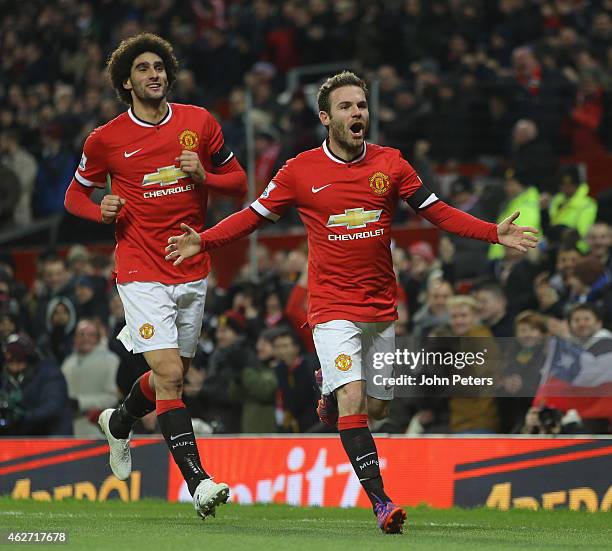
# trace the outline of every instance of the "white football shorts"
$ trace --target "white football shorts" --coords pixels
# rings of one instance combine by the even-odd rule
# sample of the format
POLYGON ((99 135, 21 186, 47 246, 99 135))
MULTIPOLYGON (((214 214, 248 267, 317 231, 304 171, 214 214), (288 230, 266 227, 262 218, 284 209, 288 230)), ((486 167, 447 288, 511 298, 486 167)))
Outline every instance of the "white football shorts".
POLYGON ((385 365, 376 370, 373 365, 373 354, 395 352, 395 330, 393 322, 354 322, 346 320, 333 320, 316 325, 312 331, 316 350, 322 368, 323 380, 323 394, 327 394, 352 381, 365 380, 367 395, 382 400, 391 400, 393 396, 393 386, 381 383, 381 377, 388 378, 393 376, 393 364, 385 365))
POLYGON ((126 324, 117 337, 124 345, 129 352, 138 353, 161 349, 178 348, 180 356, 190 358, 194 357, 201 330, 207 287, 207 279, 202 279, 197 281, 170 285, 154 282, 132 282, 116 285, 124 307, 126 324))

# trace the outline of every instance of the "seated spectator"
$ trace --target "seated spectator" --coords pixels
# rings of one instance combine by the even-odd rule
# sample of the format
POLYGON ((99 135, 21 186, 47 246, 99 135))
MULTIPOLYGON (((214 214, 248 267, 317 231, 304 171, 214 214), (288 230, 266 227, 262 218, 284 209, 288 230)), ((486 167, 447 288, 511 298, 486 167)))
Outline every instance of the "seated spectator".
POLYGON ((281 425, 284 432, 305 432, 319 422, 316 412, 316 405, 318 398, 315 382, 314 373, 319 367, 315 359, 301 354, 299 340, 289 328, 279 327, 272 336, 275 357, 278 361, 276 372, 278 381, 280 406, 283 412, 283 421, 281 425))
POLYGON ((240 384, 243 368, 257 366, 257 360, 246 340, 246 321, 243 315, 238 312, 229 310, 219 317, 216 333, 217 346, 209 358, 207 367, 204 374, 194 382, 199 383, 190 385, 193 391, 191 398, 200 402, 202 410, 199 416, 213 427, 214 433, 239 433, 242 416, 242 405, 235 393, 231 390, 240 384), (198 385, 200 391, 195 392, 198 385))
MULTIPOLYGON (((461 352, 482 352, 486 348, 488 358, 499 358, 495 343, 492 339, 492 334, 490 330, 479 323, 477 303, 473 297, 465 296, 456 296, 448 299, 449 325, 438 328, 432 332, 430 336, 441 337, 461 337, 460 346, 461 352)), ((497 406, 493 397, 451 397, 448 401, 450 431, 456 433, 496 433, 499 428, 499 419, 497 406)), ((493 370, 491 366, 478 367, 478 377, 490 376, 493 370)), ((464 369, 461 376, 469 376, 468 369, 464 369)))
POLYGON ((72 424, 65 378, 52 360, 42 360, 37 356, 33 342, 25 334, 15 335, 8 337, 4 352, 4 366, 0 374, 0 436, 63 436, 72 434, 72 424))
POLYGON ((516 316, 514 324, 516 338, 513 342, 513 346, 508 350, 507 361, 498 381, 500 397, 497 401, 500 414, 501 432, 506 433, 514 433, 519 432, 526 414, 530 407, 537 390, 541 375, 541 370, 545 362, 545 338, 548 334, 546 318, 537 312, 531 311, 525 311, 516 316))
POLYGON ((512 129, 512 164, 520 173, 524 174, 526 180, 543 192, 551 192, 554 188, 554 175, 557 170, 557 158, 548 141, 539 139, 539 131, 537 126, 531 119, 522 119, 517 121, 512 129))
POLYGON ((54 254, 52 254, 42 260, 41 267, 41 279, 35 282, 31 294, 29 298, 33 329, 32 334, 38 335, 44 332, 46 327, 47 313, 49 302, 54 298, 58 296, 67 297, 74 301, 74 286, 71 272, 69 271, 65 260, 54 254))
POLYGON ((258 290, 257 286, 249 282, 243 282, 230 290, 230 297, 232 292, 234 293, 231 299, 231 310, 241 313, 245 317, 246 323, 246 338, 252 346, 257 340, 259 334, 265 327, 264 321, 257 306, 258 290))
POLYGON ((246 365, 242 371, 239 382, 233 382, 230 391, 236 401, 242 404, 242 415, 240 427, 240 433, 274 433, 278 431, 276 417, 276 401, 278 385, 276 370, 277 361, 274 355, 274 346, 272 341, 275 329, 268 329, 262 333, 256 343, 257 361, 254 365, 246 365))
POLYGON ((430 278, 435 275, 441 276, 442 272, 437 269, 439 265, 432 247, 428 242, 422 241, 418 241, 409 245, 408 252, 408 268, 400 274, 400 283, 408 299, 408 309, 409 313, 416 312, 424 300, 430 278))
POLYGON ((448 315, 447 302, 454 294, 453 289, 449 282, 438 279, 433 279, 428 286, 426 303, 413 315, 413 335, 417 338, 422 338, 427 336, 433 328, 448 323, 448 315))
POLYGON ((60 366, 72 349, 72 343, 77 320, 75 309, 71 300, 66 297, 59 296, 54 298, 49 302, 47 310, 46 331, 39 337, 38 344, 42 353, 48 357, 52 357, 60 366))
POLYGON ((280 295, 276 290, 272 290, 265 295, 263 301, 263 313, 262 315, 265 327, 268 328, 274 327, 282 325, 286 325, 287 321, 284 317, 283 306, 280 295))
POLYGON ((490 268, 490 275, 500 283, 504 290, 507 297, 512 297, 512 306, 515 311, 520 311, 537 308, 537 306, 533 284, 535 277, 541 271, 537 252, 524 253, 512 248, 502 247, 503 257, 491 263, 490 268))
POLYGON ((559 339, 550 354, 553 354, 548 371, 540 385, 532 407, 527 414, 525 431, 536 430, 538 424, 533 422, 544 409, 551 408, 568 415, 573 409, 580 419, 585 433, 609 433, 612 429, 612 397, 605 388, 612 359, 612 332, 603 328, 602 315, 593 304, 585 303, 573 306, 567 317, 568 323, 549 320, 549 332, 559 339), (564 374, 563 381, 556 375, 560 370, 564 374), (557 353, 556 347, 560 347, 561 352, 557 353), (569 360, 573 363, 568 367, 569 360))
POLYGON ((569 293, 566 283, 569 276, 572 275, 575 267, 578 262, 582 257, 580 250, 575 245, 561 245, 557 255, 555 267, 556 271, 550 278, 549 283, 557 292, 562 297, 566 297, 569 293))
POLYGON ((32 195, 38 164, 34 156, 26 149, 21 144, 21 137, 19 131, 13 129, 0 134, 0 150, 2 161, 17 177, 20 192, 14 208, 14 222, 19 225, 31 224, 32 218, 31 205, 32 195))
MULTIPOLYGON (((24 283, 16 279, 16 266, 15 261, 12 255, 5 251, 0 251, 0 277, 3 271, 8 277, 10 295, 11 299, 14 299, 9 306, 15 304, 16 308, 10 310, 11 312, 16 313, 23 308, 22 307, 21 303, 28 293, 28 289, 24 283)), ((2 305, 6 308, 6 304, 2 305)))
POLYGON ((20 328, 18 320, 15 316, 8 313, 0 313, 0 348, 4 346, 8 337, 16 333, 20 332, 20 328))
POLYGON ((74 284, 77 314, 79 318, 87 317, 91 318, 95 318, 105 323, 109 314, 109 309, 108 300, 106 296, 106 282, 104 278, 97 276, 82 275, 74 279, 74 284))
POLYGON ((589 249, 589 253, 599 259, 602 264, 607 267, 608 270, 612 271, 612 228, 608 223, 600 221, 591 226, 588 230, 586 236, 586 242, 589 249))
POLYGON ((557 289, 551 285, 548 272, 541 272, 534 280, 534 290, 537 303, 537 310, 540 314, 560 319, 564 318, 565 308, 565 301, 560 295, 557 289))
POLYGON ((68 387, 68 394, 72 405, 75 436, 99 436, 100 432, 97 423, 99 413, 104 409, 114 407, 118 399, 118 393, 116 383, 116 376, 119 363, 119 359, 116 354, 99 346, 101 337, 100 328, 94 320, 88 319, 82 319, 77 323, 74 339, 74 350, 63 362, 61 370, 65 377, 68 387))
POLYGON ((62 135, 64 128, 58 123, 50 123, 41 128, 41 137, 42 147, 33 197, 33 209, 35 217, 42 217, 64 213, 64 198, 66 190, 73 176, 78 159, 72 150, 67 147, 62 141, 62 135))
POLYGON ((573 154, 578 155, 606 155, 606 149, 599 131, 604 115, 604 90, 601 83, 598 71, 594 69, 582 71, 578 81, 578 89, 575 96, 573 108, 567 121, 569 136, 573 154))
POLYGON ((21 306, 16 282, 11 274, 0 266, 0 314, 10 316, 14 321, 17 327, 12 332, 18 332, 17 326, 23 326, 27 320, 27 316, 25 311, 21 306))
MULTIPOLYGON (((480 275, 481 266, 486 262, 488 246, 486 242, 472 239, 462 238, 455 234, 450 234, 449 238, 454 247, 454 252, 451 262, 453 270, 453 280, 458 280, 475 278, 480 275)), ((472 181, 466 177, 461 177, 452 182, 450 189, 450 198, 452 206, 481 219, 486 219, 486 215, 480 201, 479 197, 474 191, 472 181)))
MULTIPOLYGON (((589 185, 581 181, 577 167, 567 167, 561 171, 558 187, 558 192, 552 197, 548 211, 549 217, 549 223, 550 227, 561 226, 577 229, 581 237, 585 236, 588 230, 595 221, 597 213, 597 204, 593 198, 589 196, 589 185)), ((544 228, 546 233, 546 224, 543 219, 544 228)))
POLYGON ((91 263, 91 255, 87 247, 81 244, 76 244, 71 246, 67 253, 66 258, 69 270, 76 277, 90 275, 92 274, 93 270, 91 263))
POLYGON ((479 318, 484 325, 489 328, 491 332, 496 338, 504 337, 512 337, 514 334, 513 317, 508 310, 508 300, 502 287, 496 281, 489 281, 480 284, 473 288, 472 293, 477 303, 479 318))
MULTIPOLYGON (((497 223, 500 223, 515 212, 520 211, 520 216, 515 221, 516 224, 532 227, 541 230, 540 213, 540 195, 535 183, 529 181, 524 173, 516 172, 513 170, 507 170, 505 177, 504 191, 506 199, 497 217, 497 223)), ((488 258, 492 260, 499 259, 504 256, 504 246, 496 243, 489 246, 488 258)))
POLYGON ((608 324, 612 323, 612 277, 610 273, 601 263, 597 258, 589 256, 579 261, 576 266, 572 275, 568 277, 567 284, 570 291, 568 302, 569 305, 581 304, 586 302, 597 306, 602 313, 604 324, 608 324))

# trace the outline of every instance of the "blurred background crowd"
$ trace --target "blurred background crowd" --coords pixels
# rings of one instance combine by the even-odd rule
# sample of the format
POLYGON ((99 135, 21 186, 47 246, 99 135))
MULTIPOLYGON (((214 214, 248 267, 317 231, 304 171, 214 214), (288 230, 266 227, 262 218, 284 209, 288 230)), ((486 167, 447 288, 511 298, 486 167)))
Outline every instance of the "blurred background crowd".
MULTIPOLYGON (((0 383, 0 434, 97 434, 97 412, 117 403, 147 366, 141 356, 128 354, 115 337, 124 324, 122 306, 111 281, 113 259, 93 251, 63 208, 64 192, 71 180, 87 133, 125 110, 115 98, 104 70, 105 60, 121 39, 145 30, 161 34, 173 43, 181 66, 171 100, 208 107, 221 122, 226 141, 245 165, 245 94, 252 94, 255 129, 255 182, 260 191, 285 160, 308 148, 318 146, 324 138, 308 83, 290 88, 288 76, 296 66, 338 62, 338 69, 350 66, 377 85, 378 142, 399 148, 428 185, 457 208, 494 222, 520 209, 520 224, 539 227, 543 240, 529 255, 441 234, 437 244, 416 240, 407 248, 395 246, 393 256, 399 284, 397 334, 419 340, 433 335, 509 338, 496 379, 498 398, 406 398, 394 400, 391 416, 377 428, 393 432, 610 432, 611 411, 538 395, 545 345, 553 336, 589 352, 602 363, 612 358, 612 245, 610 184, 592 192, 582 156, 608 156, 612 147, 612 0, 391 0, 381 1, 335 0, 281 1, 69 0, 0 2, 0 234, 55 215, 66 217, 64 242, 80 241, 66 250, 40 248, 35 283, 27 286, 16 277, 15 259, 4 245, 0 258, 0 337, 4 352, 0 383)), ((228 288, 211 278, 198 354, 186 379, 185 399, 201 433, 320 431, 314 407, 318 396, 312 373, 318 366, 305 320, 307 250, 302 248, 273 253, 259 246, 257 283, 244 268, 228 288)), ((210 225, 240 206, 217 200, 210 205, 210 225)), ((399 206, 396 223, 416 222, 416 216, 405 206, 399 206)), ((288 215, 279 228, 299 231, 297 216, 288 215)), ((154 415, 138 425, 142 433, 156 431, 154 415)))

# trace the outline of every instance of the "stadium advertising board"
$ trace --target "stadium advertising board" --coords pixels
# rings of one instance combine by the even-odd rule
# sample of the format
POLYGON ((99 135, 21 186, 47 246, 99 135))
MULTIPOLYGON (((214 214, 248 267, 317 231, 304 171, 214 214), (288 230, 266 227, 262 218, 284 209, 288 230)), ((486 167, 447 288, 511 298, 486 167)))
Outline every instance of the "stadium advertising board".
POLYGON ((144 497, 165 497, 167 488, 168 452, 162 441, 137 441, 133 443, 132 456, 136 465, 129 479, 121 482, 111 474, 108 465, 108 447, 105 442, 94 440, 72 440, 41 439, 37 440, 2 440, 0 446, 0 495, 9 495, 15 498, 30 498, 47 501, 69 498, 104 501, 108 499, 120 499, 124 501, 136 501, 144 497))
MULTIPOLYGON (((427 438, 377 437, 379 456, 386 485, 397 502, 409 505, 424 503, 437 507, 486 505, 499 508, 564 508, 609 511, 612 507, 612 439, 564 438, 427 438)), ((233 501, 240 503, 284 503, 298 505, 365 507, 369 504, 336 437, 218 437, 197 440, 206 468, 231 486, 233 501)), ((49 500, 69 497, 103 500, 110 498, 136 500, 145 497, 167 497, 169 501, 190 500, 179 471, 170 459, 163 442, 154 440, 132 441, 134 470, 130 479, 120 483, 111 475, 107 463, 107 446, 100 441, 80 440, 3 440, 0 449, 0 494, 49 500)))

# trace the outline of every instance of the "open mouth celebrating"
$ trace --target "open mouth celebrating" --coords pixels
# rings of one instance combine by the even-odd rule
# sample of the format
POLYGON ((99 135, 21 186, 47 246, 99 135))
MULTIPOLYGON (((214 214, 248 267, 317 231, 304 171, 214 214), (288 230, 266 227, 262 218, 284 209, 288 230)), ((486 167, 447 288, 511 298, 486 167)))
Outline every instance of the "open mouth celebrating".
POLYGON ((358 122, 353 123, 349 128, 352 137, 355 139, 363 138, 364 136, 364 132, 365 128, 363 123, 358 121, 358 122))

